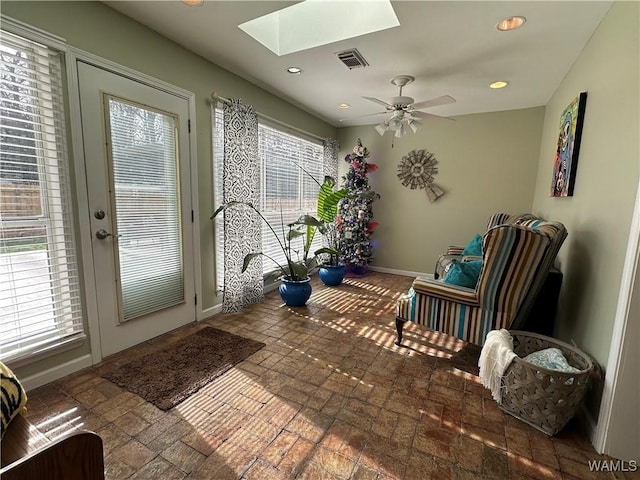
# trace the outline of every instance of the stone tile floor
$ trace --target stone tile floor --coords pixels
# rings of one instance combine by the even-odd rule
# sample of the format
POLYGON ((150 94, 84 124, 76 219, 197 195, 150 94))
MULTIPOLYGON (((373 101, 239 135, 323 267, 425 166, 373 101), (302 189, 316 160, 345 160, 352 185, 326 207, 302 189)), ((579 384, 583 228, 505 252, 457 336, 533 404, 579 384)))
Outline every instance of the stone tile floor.
POLYGON ((276 292, 267 294, 265 303, 249 307, 237 314, 218 314, 201 323, 188 326, 105 359, 103 363, 29 392, 29 418, 51 439, 77 427, 96 431, 103 439, 107 479, 205 479, 209 480, 352 479, 364 480, 411 479, 631 479, 631 473, 592 473, 587 461, 608 458, 597 455, 575 421, 553 439, 501 411, 477 378, 479 349, 452 338, 410 325, 405 326, 405 347, 395 347, 394 308, 398 296, 409 288, 412 278, 372 272, 362 279, 348 279, 339 287, 327 288, 314 278, 314 292, 306 308, 285 308, 276 292), (267 343, 265 347, 173 409, 166 413, 99 376, 101 369, 156 350, 208 324, 267 343))

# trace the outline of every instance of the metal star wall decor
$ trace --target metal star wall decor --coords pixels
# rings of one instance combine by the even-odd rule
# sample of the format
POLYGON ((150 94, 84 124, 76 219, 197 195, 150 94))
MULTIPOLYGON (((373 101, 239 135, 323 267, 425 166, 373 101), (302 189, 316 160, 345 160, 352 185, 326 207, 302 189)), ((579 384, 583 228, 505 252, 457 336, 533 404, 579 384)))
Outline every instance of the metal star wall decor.
POLYGON ((433 202, 445 193, 439 186, 434 183, 434 175, 438 173, 437 163, 434 154, 422 149, 420 150, 412 150, 407 155, 403 156, 398 166, 398 170, 397 175, 403 185, 413 189, 420 188, 425 189, 430 202, 433 202))

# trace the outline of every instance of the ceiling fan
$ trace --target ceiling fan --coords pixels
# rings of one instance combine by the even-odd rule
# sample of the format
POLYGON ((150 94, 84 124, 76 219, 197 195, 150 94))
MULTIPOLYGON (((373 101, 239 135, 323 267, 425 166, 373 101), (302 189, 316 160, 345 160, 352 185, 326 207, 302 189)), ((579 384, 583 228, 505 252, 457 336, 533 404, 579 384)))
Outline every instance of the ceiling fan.
POLYGON ((415 134, 422 125, 421 119, 428 118, 436 118, 440 119, 453 120, 453 119, 432 114, 420 111, 420 109, 453 103, 455 99, 448 95, 441 96, 430 100, 415 103, 412 97, 402 95, 402 88, 416 79, 412 76, 406 75, 400 75, 391 79, 391 83, 399 87, 399 96, 393 97, 387 102, 371 97, 362 97, 385 107, 385 111, 375 113, 369 115, 378 115, 384 113, 392 112, 392 116, 375 127, 376 131, 381 135, 390 130, 393 131, 396 137, 402 137, 406 132, 406 124, 415 134))

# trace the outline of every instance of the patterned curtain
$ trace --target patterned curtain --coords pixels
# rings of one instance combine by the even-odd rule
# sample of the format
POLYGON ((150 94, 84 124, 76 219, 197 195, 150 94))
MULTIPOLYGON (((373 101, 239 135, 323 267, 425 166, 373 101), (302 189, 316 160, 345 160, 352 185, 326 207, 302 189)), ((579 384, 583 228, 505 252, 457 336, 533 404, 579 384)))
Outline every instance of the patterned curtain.
POLYGON ((324 154, 323 163, 324 176, 328 175, 332 177, 339 183, 338 174, 338 149, 339 147, 337 142, 335 139, 327 138, 323 141, 324 154))
MULTIPOLYGON (((244 258, 247 253, 262 251, 260 218, 250 208, 231 208, 224 211, 224 286, 222 312, 237 312, 245 305, 262 302, 264 295, 261 257, 253 260, 245 272, 241 273, 244 258)), ((237 201, 250 202, 259 209, 260 193, 260 172, 258 154, 258 125, 257 116, 253 107, 242 104, 238 98, 223 103, 224 129, 223 203, 237 201)))

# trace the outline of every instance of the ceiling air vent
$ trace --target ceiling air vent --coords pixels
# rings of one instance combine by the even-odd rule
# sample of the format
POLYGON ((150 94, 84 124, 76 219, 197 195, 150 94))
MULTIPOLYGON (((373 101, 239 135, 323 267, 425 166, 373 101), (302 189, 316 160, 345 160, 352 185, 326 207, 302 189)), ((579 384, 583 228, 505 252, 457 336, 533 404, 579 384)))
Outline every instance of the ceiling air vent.
POLYGON ((350 49, 336 54, 339 60, 346 66, 350 69, 365 67, 369 65, 360 52, 356 49, 350 49))

